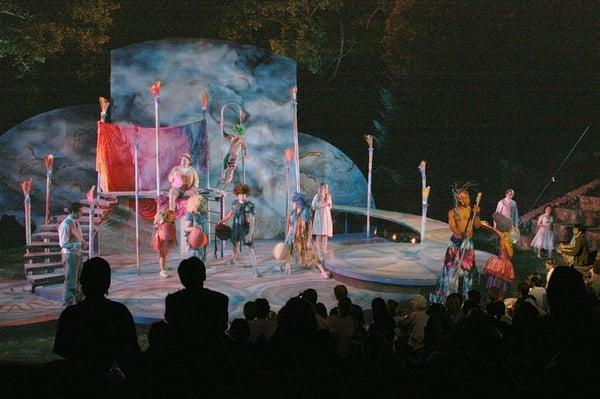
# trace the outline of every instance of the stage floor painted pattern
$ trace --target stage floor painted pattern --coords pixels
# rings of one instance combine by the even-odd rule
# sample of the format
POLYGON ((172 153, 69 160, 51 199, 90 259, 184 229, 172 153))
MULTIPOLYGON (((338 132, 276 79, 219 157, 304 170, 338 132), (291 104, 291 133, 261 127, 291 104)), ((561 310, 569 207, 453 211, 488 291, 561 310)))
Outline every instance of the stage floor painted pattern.
MULTIPOLYGON (((254 277, 246 251, 241 254, 240 263, 234 266, 227 265, 230 247, 226 247, 225 258, 216 260, 209 256, 207 263, 207 278, 206 287, 222 292, 229 296, 229 309, 230 319, 243 317, 243 306, 246 301, 262 297, 268 299, 273 310, 278 311, 289 298, 308 288, 317 290, 320 301, 329 309, 336 305, 332 289, 341 282, 347 285, 352 301, 366 309, 370 309, 370 302, 376 297, 406 301, 416 292, 429 289, 434 285, 439 274, 445 246, 438 242, 429 242, 421 244, 397 243, 387 241, 367 242, 363 239, 345 239, 339 236, 330 243, 325 265, 335 274, 333 279, 323 279, 316 270, 295 266, 291 275, 272 270, 277 263, 271 254, 275 241, 261 241, 256 243, 257 258, 262 276, 258 278, 254 277), (396 288, 389 291, 385 286, 396 288)), ((164 314, 164 302, 166 295, 182 288, 175 269, 183 256, 174 253, 169 259, 169 265, 173 268, 171 278, 160 278, 156 257, 149 255, 142 256, 139 276, 133 256, 107 256, 113 271, 109 298, 123 303, 130 309, 137 323, 147 324, 162 319, 164 314)), ((36 294, 29 294, 27 284, 5 282, 0 287, 0 325, 18 325, 58 318, 62 296, 63 286, 57 285, 37 288, 36 294)), ((490 254, 478 251, 478 264, 482 264, 490 254)))

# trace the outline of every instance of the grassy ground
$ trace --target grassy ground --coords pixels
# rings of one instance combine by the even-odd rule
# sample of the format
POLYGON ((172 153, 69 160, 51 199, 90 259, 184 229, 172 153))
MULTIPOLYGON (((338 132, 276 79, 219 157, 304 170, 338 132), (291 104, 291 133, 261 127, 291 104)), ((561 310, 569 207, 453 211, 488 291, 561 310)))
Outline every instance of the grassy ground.
MULTIPOLYGON (((60 358, 53 353, 54 338, 56 330, 57 320, 46 322, 14 327, 6 327, 0 328, 0 363, 19 363, 38 364, 45 363, 60 358)), ((148 326, 142 325, 136 325, 138 336, 138 341, 142 350, 144 350, 148 347, 147 338, 148 326)))
POLYGON ((14 280, 25 279, 23 254, 25 253, 24 247, 19 247, 15 248, 6 248, 0 249, 0 279, 7 279, 14 280))

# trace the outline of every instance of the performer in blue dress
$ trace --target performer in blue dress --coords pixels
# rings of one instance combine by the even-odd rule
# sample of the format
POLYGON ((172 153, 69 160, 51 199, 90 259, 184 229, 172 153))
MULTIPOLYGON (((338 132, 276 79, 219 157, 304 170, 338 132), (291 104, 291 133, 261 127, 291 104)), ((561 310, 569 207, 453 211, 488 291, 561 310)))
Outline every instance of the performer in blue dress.
POLYGON ((232 257, 229 263, 231 265, 235 264, 242 245, 248 246, 251 263, 256 277, 260 276, 257 265, 253 242, 253 236, 255 229, 255 205, 247 199, 250 194, 250 187, 246 184, 242 184, 238 183, 234 188, 233 193, 238 197, 234 201, 231 209, 228 213, 218 224, 223 224, 232 219, 231 234, 230 242, 233 244, 232 257))

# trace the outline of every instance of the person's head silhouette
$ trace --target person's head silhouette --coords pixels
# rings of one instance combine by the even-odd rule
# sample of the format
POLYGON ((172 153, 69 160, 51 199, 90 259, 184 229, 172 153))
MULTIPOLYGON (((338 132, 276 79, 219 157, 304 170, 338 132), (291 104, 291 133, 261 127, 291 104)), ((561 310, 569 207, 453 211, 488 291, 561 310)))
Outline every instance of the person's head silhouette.
POLYGON ((178 274, 181 282, 186 288, 203 287, 203 284, 206 279, 206 269, 204 263, 197 257, 193 256, 193 257, 188 258, 181 261, 178 268, 178 274))
POLYGON ((108 291, 111 281, 111 271, 109 263, 104 259, 100 257, 93 257, 83 263, 80 280, 82 291, 86 298, 102 298, 108 291))

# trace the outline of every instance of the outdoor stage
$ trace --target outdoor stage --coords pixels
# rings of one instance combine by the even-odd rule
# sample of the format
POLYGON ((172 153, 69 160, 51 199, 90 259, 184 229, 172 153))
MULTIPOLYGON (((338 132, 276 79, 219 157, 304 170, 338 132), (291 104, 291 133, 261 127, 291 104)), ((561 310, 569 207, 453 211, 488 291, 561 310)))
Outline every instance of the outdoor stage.
MULTIPOLYGON (((329 309, 336 305, 333 290, 335 285, 342 283, 347 286, 353 302, 368 310, 374 297, 404 301, 417 293, 428 294, 435 284, 439 275, 450 231, 447 224, 428 218, 428 231, 425 242, 416 244, 395 242, 376 237, 367 242, 365 235, 353 234, 337 234, 330 243, 325 265, 333 274, 332 279, 324 279, 315 271, 295 266, 291 275, 272 271, 277 262, 273 257, 272 250, 277 241, 257 241, 255 246, 261 278, 253 277, 246 251, 241 253, 240 262, 234 266, 227 265, 231 247, 226 243, 224 259, 215 259, 211 254, 207 261, 207 276, 206 287, 222 292, 229 297, 229 318, 242 317, 243 306, 246 301, 262 297, 268 299, 273 310, 278 311, 289 298, 308 288, 317 290, 320 301, 329 309)), ((142 255, 139 276, 136 269, 135 255, 114 255, 106 256, 112 267, 112 282, 108 297, 126 305, 132 313, 137 323, 148 324, 163 318, 165 296, 182 288, 175 269, 183 257, 174 250, 168 262, 173 269, 171 278, 160 278, 156 256, 152 255, 142 255)), ((36 294, 26 294, 27 288, 1 286, 0 291, 3 325, 15 325, 56 318, 61 310, 63 284, 36 288, 36 294)), ((373 217, 395 222, 418 231, 420 216, 377 210, 373 210, 373 217)), ((345 207, 336 207, 337 211, 360 214, 363 208, 345 207)), ((477 250, 477 264, 481 265, 491 254, 477 250)))

